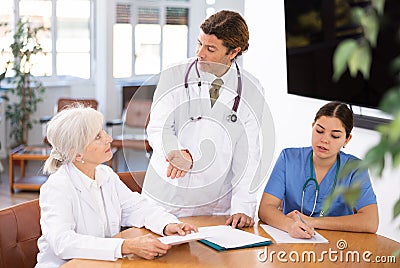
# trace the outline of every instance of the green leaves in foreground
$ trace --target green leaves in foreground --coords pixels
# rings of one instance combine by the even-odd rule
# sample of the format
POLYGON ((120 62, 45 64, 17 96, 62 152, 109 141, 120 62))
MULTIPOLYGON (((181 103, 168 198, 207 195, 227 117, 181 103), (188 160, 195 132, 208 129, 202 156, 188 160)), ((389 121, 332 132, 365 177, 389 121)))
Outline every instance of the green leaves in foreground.
POLYGON ((325 200, 322 210, 327 212, 328 211, 329 211, 330 206, 335 199, 339 196, 343 196, 345 203, 352 208, 354 207, 360 195, 361 191, 361 184, 358 182, 352 184, 349 188, 347 187, 340 186, 336 187, 335 191, 325 200))

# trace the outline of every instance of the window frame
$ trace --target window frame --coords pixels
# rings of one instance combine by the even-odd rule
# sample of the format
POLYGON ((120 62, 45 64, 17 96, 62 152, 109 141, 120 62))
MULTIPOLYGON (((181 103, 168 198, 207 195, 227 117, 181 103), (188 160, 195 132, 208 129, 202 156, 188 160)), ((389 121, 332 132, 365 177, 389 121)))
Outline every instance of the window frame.
MULTIPOLYGON (((160 60, 159 69, 162 70, 163 62, 163 37, 164 31, 163 27, 168 24, 166 24, 166 17, 167 7, 178 8, 188 8, 188 33, 186 43, 187 49, 187 53, 186 57, 189 57, 190 53, 190 47, 189 49, 191 27, 190 22, 190 18, 192 10, 196 9, 197 1, 189 0, 187 2, 170 0, 161 0, 153 1, 139 0, 135 1, 131 0, 117 0, 115 7, 116 11, 116 4, 127 4, 131 5, 130 20, 129 20, 132 27, 132 36, 133 40, 132 45, 132 73, 130 77, 119 78, 113 77, 114 81, 120 81, 120 82, 133 80, 136 81, 143 81, 157 74, 143 74, 139 75, 135 73, 136 52, 135 47, 135 28, 138 23, 138 20, 135 15, 136 15, 139 8, 158 8, 160 11, 159 21, 159 25, 161 29, 161 33, 160 38, 161 38, 159 50, 160 60)), ((117 24, 115 20, 114 25, 117 24)))
MULTIPOLYGON (((94 69, 95 57, 94 53, 95 49, 95 37, 94 33, 95 29, 95 0, 88 0, 90 4, 89 25, 89 30, 90 48, 89 55, 90 59, 89 66, 89 77, 85 78, 69 75, 58 75, 57 72, 57 46, 56 46, 58 34, 57 15, 57 0, 47 0, 51 2, 51 26, 50 30, 51 42, 51 75, 45 76, 36 76, 42 80, 42 81, 51 83, 60 77, 70 77, 74 80, 92 80, 94 76, 94 69)), ((12 32, 14 33, 16 29, 18 20, 20 19, 20 12, 19 8, 20 0, 13 0, 13 6, 14 8, 11 14, 12 18, 9 25, 12 25, 12 32)))

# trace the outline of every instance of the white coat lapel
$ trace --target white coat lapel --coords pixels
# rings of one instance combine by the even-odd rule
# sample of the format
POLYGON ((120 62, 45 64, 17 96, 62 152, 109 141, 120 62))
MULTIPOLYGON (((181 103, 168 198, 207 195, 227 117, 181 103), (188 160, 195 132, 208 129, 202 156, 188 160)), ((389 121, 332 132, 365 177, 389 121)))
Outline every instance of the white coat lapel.
POLYGON ((90 208, 97 213, 97 209, 96 209, 94 201, 93 201, 89 192, 83 183, 81 178, 81 174, 79 174, 75 167, 72 166, 68 166, 68 170, 69 176, 81 199, 82 200, 89 205, 90 208))

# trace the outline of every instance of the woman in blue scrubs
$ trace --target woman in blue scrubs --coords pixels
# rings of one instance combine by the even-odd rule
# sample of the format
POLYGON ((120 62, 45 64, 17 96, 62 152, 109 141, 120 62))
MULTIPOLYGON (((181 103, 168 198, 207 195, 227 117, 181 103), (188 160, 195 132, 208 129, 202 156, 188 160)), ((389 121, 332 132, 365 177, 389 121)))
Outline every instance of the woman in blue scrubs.
POLYGON ((353 127, 353 114, 346 104, 338 102, 330 102, 322 107, 316 115, 312 127, 312 147, 283 149, 272 172, 263 194, 259 210, 259 218, 267 224, 285 231, 295 238, 311 238, 315 228, 320 229, 376 233, 378 226, 378 212, 376 199, 367 170, 354 169, 342 176, 340 171, 349 163, 360 160, 354 156, 340 151, 351 139, 351 131, 353 127), (356 183, 360 185, 360 195, 353 208, 347 205, 341 195, 335 198, 327 211, 322 210, 324 202, 337 187, 348 187, 356 183))

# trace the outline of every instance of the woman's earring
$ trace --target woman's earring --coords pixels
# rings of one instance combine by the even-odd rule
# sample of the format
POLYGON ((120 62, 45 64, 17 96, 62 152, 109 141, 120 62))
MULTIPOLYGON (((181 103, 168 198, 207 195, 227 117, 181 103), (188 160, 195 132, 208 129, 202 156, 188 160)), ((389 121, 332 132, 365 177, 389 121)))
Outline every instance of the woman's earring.
POLYGON ((86 162, 82 159, 81 162, 83 164, 86 162))

